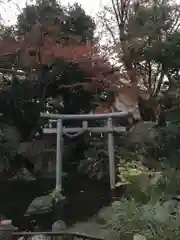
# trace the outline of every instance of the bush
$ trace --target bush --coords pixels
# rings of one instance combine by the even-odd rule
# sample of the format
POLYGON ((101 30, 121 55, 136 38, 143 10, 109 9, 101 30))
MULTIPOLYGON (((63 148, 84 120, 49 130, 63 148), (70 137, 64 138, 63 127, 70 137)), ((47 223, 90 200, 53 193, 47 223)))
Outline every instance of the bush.
MULTIPOLYGON (((92 179, 105 180, 109 179, 109 157, 107 139, 107 135, 103 134, 106 136, 96 136, 98 135, 93 136, 93 135, 90 137, 89 146, 87 150, 85 151, 84 158, 81 162, 80 160, 79 168, 79 172, 86 174, 92 179)), ((123 148, 122 150, 123 142, 123 137, 119 135, 118 135, 116 139, 116 134, 115 137, 115 143, 114 147, 115 155, 115 161, 117 166, 119 162, 119 153, 123 154, 123 148), (117 145, 117 140, 119 141, 117 145)))
POLYGON ((88 175, 90 179, 97 179, 99 180, 108 176, 108 152, 107 145, 108 144, 104 143, 104 138, 102 137, 91 137, 90 140, 89 147, 85 152, 85 159, 82 160, 79 165, 79 171, 83 173, 88 175))
POLYGON ((104 216, 99 216, 99 218, 104 217, 106 222, 105 227, 109 229, 111 232, 115 232, 118 235, 123 239, 133 239, 133 237, 138 236, 140 237, 135 239, 145 239, 149 240, 149 239, 153 240, 162 239, 175 240, 179 239, 180 233, 180 216, 179 207, 176 202, 172 200, 161 203, 160 201, 156 202, 155 204, 151 201, 146 204, 139 204, 133 199, 130 200, 125 199, 112 203, 111 214, 104 216))
POLYGON ((120 186, 125 185, 127 189, 124 197, 119 201, 114 202, 106 211, 101 211, 97 218, 97 221, 103 224, 105 228, 109 229, 109 231, 120 237, 124 240, 129 239, 144 240, 142 239, 153 240, 161 239, 168 240, 178 240, 180 235, 180 206, 179 201, 173 200, 173 196, 180 194, 179 184, 180 186, 180 170, 165 168, 162 172, 150 171, 139 162, 133 162, 129 163, 124 160, 124 164, 119 167, 120 175, 119 173, 120 186))
POLYGON ((157 128, 158 133, 159 131, 159 135, 158 139, 151 144, 146 144, 145 148, 141 149, 137 149, 145 158, 154 159, 155 163, 164 162, 165 162, 166 166, 167 164, 171 167, 180 168, 179 158, 180 156, 180 148, 179 144, 180 138, 180 124, 170 123, 168 123, 166 127, 157 128))
POLYGON ((159 199, 162 194, 161 186, 161 182, 163 177, 161 172, 158 172, 154 170, 150 170, 146 167, 140 162, 136 161, 127 162, 125 161, 121 161, 118 168, 119 173, 118 175, 118 179, 117 186, 121 187, 125 185, 126 189, 125 193, 127 197, 129 197, 133 196, 134 199, 139 202, 144 203, 148 202, 149 200, 153 198, 155 202, 155 200, 159 199))

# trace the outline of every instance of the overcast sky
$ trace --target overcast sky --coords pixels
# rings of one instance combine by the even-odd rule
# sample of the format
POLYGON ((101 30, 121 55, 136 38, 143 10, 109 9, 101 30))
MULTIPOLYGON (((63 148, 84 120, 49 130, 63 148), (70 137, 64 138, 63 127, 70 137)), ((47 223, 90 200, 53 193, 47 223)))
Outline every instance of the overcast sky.
MULTIPOLYGON (((25 6, 26 0, 12 0, 11 3, 3 4, 3 7, 0 7, 0 13, 5 23, 9 25, 10 24, 12 24, 16 22, 16 17, 20 10, 18 9, 17 5, 21 8, 23 8, 25 6)), ((102 5, 102 3, 104 4, 109 1, 107 0, 68 0, 63 0, 63 5, 67 3, 79 2, 88 14, 94 17, 99 10, 102 5)), ((4 2, 8 2, 8 0, 4 0, 4 2)), ((30 3, 30 0, 29 1, 30 3)))

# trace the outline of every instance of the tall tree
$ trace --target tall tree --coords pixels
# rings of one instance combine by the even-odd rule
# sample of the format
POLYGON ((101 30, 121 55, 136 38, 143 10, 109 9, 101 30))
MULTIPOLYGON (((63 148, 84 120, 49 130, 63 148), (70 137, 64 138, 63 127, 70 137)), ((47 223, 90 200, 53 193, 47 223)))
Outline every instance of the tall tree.
POLYGON ((80 5, 76 3, 65 8, 59 4, 56 0, 48 0, 41 1, 43 0, 37 0, 35 5, 30 5, 23 9, 23 11, 18 17, 18 28, 21 34, 27 34, 37 22, 42 25, 42 30, 45 35, 46 34, 52 34, 56 37, 57 41, 63 40, 69 43, 69 41, 73 42, 77 41, 79 43, 85 43, 88 41, 92 41, 94 36, 95 23, 93 21, 91 17, 87 15, 80 5))
POLYGON ((82 8, 76 4, 65 9, 54 1, 38 1, 35 5, 26 7, 18 18, 17 32, 10 36, 0 42, 0 46, 2 59, 1 63, 8 69, 3 69, 3 72, 11 73, 11 77, 4 75, 5 79, 8 83, 4 86, 0 96, 1 104, 0 108, 8 120, 14 120, 14 124, 20 128, 25 138, 30 137, 30 134, 37 124, 40 111, 44 111, 48 107, 50 111, 68 113, 77 113, 88 112, 92 109, 94 96, 103 91, 109 90, 111 83, 116 80, 116 77, 112 78, 114 71, 112 67, 99 55, 97 50, 93 47, 93 34, 94 24, 90 17, 86 15, 82 8), (27 121, 29 125, 27 129, 27 121))
POLYGON ((126 0, 111 0, 111 4, 104 7, 104 8, 100 15, 101 25, 101 33, 108 43, 104 46, 104 50, 108 52, 111 56, 115 56, 116 59, 122 66, 123 71, 127 71, 128 77, 134 87, 135 92, 138 84, 146 88, 151 98, 156 98, 162 86, 164 78, 168 78, 171 86, 173 86, 173 80, 172 76, 175 72, 177 73, 179 68, 178 45, 178 40, 180 36, 179 27, 180 9, 178 4, 172 1, 156 0, 146 1, 140 0, 136 1, 126 0))

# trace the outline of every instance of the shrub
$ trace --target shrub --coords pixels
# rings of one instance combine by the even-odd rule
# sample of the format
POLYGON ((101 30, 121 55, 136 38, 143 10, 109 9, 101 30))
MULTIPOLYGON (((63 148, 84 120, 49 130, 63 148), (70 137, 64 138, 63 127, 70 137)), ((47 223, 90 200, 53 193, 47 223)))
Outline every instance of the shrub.
POLYGON ((180 186, 180 170, 165 168, 162 172, 150 171, 139 162, 128 162, 124 161, 124 165, 120 164, 119 169, 120 173, 119 176, 119 180, 123 182, 119 183, 120 187, 125 184, 127 189, 124 197, 119 201, 114 202, 111 207, 108 207, 105 211, 101 211, 96 220, 101 223, 114 234, 119 236, 124 240, 128 239, 143 240, 155 240, 159 239, 170 240, 178 240, 180 235, 180 206, 179 201, 173 200, 173 196, 180 194, 179 184, 180 186))
POLYGON ((179 207, 176 202, 172 200, 161 203, 160 201, 156 202, 155 204, 151 201, 146 204, 139 204, 133 199, 130 200, 125 199, 115 202, 112 205, 111 214, 104 216, 99 216, 99 217, 104 217, 106 221, 105 227, 109 229, 111 232, 115 232, 118 235, 123 239, 134 239, 132 238, 138 235, 145 238, 136 238, 139 239, 145 239, 149 240, 149 239, 153 240, 162 239, 174 240, 179 239, 180 233, 180 222, 179 207))

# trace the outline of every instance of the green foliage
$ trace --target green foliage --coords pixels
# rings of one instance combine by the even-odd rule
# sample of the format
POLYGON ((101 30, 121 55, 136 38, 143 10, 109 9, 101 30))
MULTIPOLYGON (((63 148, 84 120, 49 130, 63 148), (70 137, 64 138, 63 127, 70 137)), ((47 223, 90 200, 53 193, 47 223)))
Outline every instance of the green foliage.
MULTIPOLYGON (((178 22, 179 22, 180 10, 179 4, 175 1, 153 0, 147 1, 141 0, 137 2, 130 0, 125 4, 120 0, 116 1, 112 0, 111 3, 107 4, 100 15, 100 20, 102 28, 101 30, 101 34, 108 39, 108 46, 104 46, 103 50, 104 50, 106 54, 114 56, 118 63, 124 65, 127 72, 132 68, 140 74, 136 80, 145 88, 150 91, 152 98, 157 96, 161 91, 163 85, 163 81, 165 78, 169 80, 171 86, 173 82, 172 78, 175 73, 179 76, 179 44, 180 30, 178 22)), ((132 77, 129 73, 129 79, 133 81, 132 77)), ((154 109, 151 105, 150 110, 154 109)), ((147 121, 145 116, 145 121, 147 121)))
POLYGON ((79 171, 85 174, 91 178, 92 179, 100 179, 98 180, 108 177, 108 153, 107 144, 104 143, 104 140, 105 141, 103 136, 97 137, 93 137, 93 136, 89 139, 90 141, 89 146, 87 150, 85 151, 84 158, 80 163, 79 166, 79 171))
MULTIPOLYGON (((118 168, 119 175, 118 173, 119 183, 118 181, 117 186, 120 186, 132 184, 135 182, 137 183, 137 181, 141 182, 141 179, 145 180, 145 177, 146 175, 148 179, 150 175, 150 171, 140 162, 134 161, 126 162, 128 161, 123 161, 123 159, 121 159, 118 168)), ((146 183, 143 180, 142 184, 146 183)))
POLYGON ((106 226, 109 230, 117 233, 123 239, 133 239, 134 236, 138 234, 145 237, 145 239, 150 239, 154 240, 159 239, 175 239, 173 240, 179 239, 180 229, 180 222, 179 207, 176 202, 171 200, 163 202, 164 203, 158 202, 154 203, 150 202, 142 205, 138 203, 133 199, 129 200, 123 199, 123 200, 112 203, 112 208, 111 215, 105 217, 107 222, 106 226))
POLYGON ((13 26, 8 27, 10 26, 5 26, 0 24, 0 39, 5 39, 6 37, 13 36, 14 28, 13 26))
MULTIPOLYGON (((84 155, 84 159, 81 160, 79 166, 79 171, 88 176, 92 179, 105 180, 106 182, 108 178, 109 180, 109 156, 108 149, 107 134, 102 134, 100 135, 92 135, 88 140, 88 148, 85 152, 84 155)), ((119 153, 126 155, 127 154, 127 150, 125 147, 123 150, 124 138, 121 136, 120 138, 119 133, 115 138, 115 144, 114 148, 115 154, 115 162, 118 166, 121 156, 119 156, 119 153)), ((99 122, 95 124, 98 124, 95 126, 99 126, 99 122)), ((118 172, 118 168, 116 167, 117 172, 118 172)))
POLYGON ((153 142, 144 145, 144 147, 140 149, 137 149, 137 152, 142 156, 147 159, 146 164, 149 166, 153 166, 156 168, 164 163, 170 167, 174 167, 178 169, 179 169, 180 166, 179 161, 180 147, 179 149, 180 131, 180 125, 177 123, 168 123, 166 127, 163 127, 157 128, 158 134, 158 138, 153 142), (148 161, 149 158, 149 163, 148 161))
POLYGON ((138 38, 140 37, 142 38, 141 43, 137 51, 135 51, 135 60, 139 58, 140 62, 145 61, 149 62, 150 65, 144 69, 149 74, 149 83, 157 80, 154 74, 155 74, 157 66, 154 65, 161 64, 162 68, 161 72, 162 71, 168 72, 169 71, 176 71, 179 67, 179 43, 180 33, 178 27, 176 23, 176 19, 178 19, 179 13, 179 8, 177 4, 172 4, 168 1, 156 1, 148 7, 139 6, 138 11, 137 10, 133 24, 133 29, 139 29, 138 34, 139 32, 138 38))
MULTIPOLYGON (((125 195, 121 200, 114 202, 111 207, 106 208, 99 213, 96 219, 99 223, 103 224, 105 228, 108 228, 110 232, 114 232, 115 234, 123 239, 133 239, 133 237, 139 235, 144 237, 144 239, 169 239, 179 240, 180 228, 180 206, 179 201, 172 200, 172 197, 179 194, 180 175, 178 170, 173 169, 168 169, 161 172, 151 172, 149 179, 144 173, 140 174, 141 178, 137 182, 137 174, 130 174, 131 183, 129 182, 127 186, 128 190, 125 195)), ((125 177, 129 179, 128 176, 125 177)))
MULTIPOLYGON (((63 59, 53 59, 52 66, 39 65, 36 69, 32 66, 23 67, 18 55, 0 58, 0 66, 3 68, 8 68, 10 72, 2 72, 2 86, 3 91, 0 92, 0 111, 3 115, 1 121, 14 125, 19 129, 24 140, 31 139, 40 129, 42 122, 39 121, 39 113, 50 109, 53 112, 74 114, 75 113, 88 113, 92 108, 93 94, 85 90, 80 84, 86 81, 84 72, 80 68, 76 62, 70 62, 63 59), (48 104, 48 101, 56 98, 58 102, 57 106, 48 104), (22 69, 25 74, 24 78, 18 75, 17 69, 22 69), (81 86, 67 87, 77 83, 81 86)), ((41 38, 49 36, 49 31, 53 41, 59 43, 74 44, 75 47, 77 42, 83 45, 88 40, 93 41, 95 25, 91 17, 87 15, 83 9, 78 4, 70 5, 66 7, 62 6, 56 0, 48 1, 37 0, 35 4, 26 6, 18 17, 17 25, 10 28, 3 26, 0 29, 0 36, 3 39, 10 36, 14 37, 18 35, 28 37, 30 47, 33 46, 34 42, 39 41, 39 32, 36 25, 40 26, 41 34, 41 38)))
POLYGON ((22 13, 18 17, 18 28, 21 34, 27 34, 31 30, 32 26, 36 24, 37 22, 43 26, 48 26, 52 28, 57 25, 56 33, 57 41, 65 40, 64 41, 72 39, 85 44, 87 40, 92 41, 95 29, 95 25, 91 17, 87 15, 80 5, 76 4, 70 5, 67 7, 62 6, 55 0, 47 1, 43 1, 37 0, 35 5, 28 5, 24 8, 22 13))

